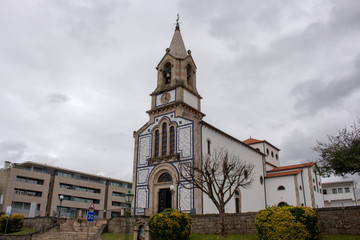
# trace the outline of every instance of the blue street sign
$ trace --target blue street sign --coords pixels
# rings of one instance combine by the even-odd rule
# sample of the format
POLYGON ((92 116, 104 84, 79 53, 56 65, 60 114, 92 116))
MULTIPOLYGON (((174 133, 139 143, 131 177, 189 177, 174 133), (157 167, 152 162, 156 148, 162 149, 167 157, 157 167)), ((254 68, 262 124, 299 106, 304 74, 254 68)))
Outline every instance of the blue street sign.
POLYGON ((89 222, 93 222, 94 220, 94 212, 88 212, 87 215, 87 221, 89 222))

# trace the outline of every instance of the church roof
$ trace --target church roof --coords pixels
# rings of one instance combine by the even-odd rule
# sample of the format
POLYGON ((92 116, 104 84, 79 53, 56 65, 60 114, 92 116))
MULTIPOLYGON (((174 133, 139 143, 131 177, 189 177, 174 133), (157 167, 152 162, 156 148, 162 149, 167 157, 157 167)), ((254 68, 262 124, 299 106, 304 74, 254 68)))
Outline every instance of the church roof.
POLYGON ((298 170, 284 172, 274 173, 268 174, 267 173, 266 178, 276 177, 283 176, 296 175, 302 172, 302 169, 298 169, 298 170))
POLYGON ((181 35, 179 25, 177 24, 172 40, 169 49, 170 49, 169 54, 170 54, 176 58, 182 58, 182 59, 188 56, 183 40, 181 35))
POLYGON ((249 144, 259 143, 264 141, 265 140, 261 140, 255 139, 250 137, 250 138, 243 141, 244 143, 249 144))
POLYGON ((225 136, 242 145, 247 147, 247 148, 252 150, 259 154, 263 155, 264 156, 266 155, 261 152, 256 150, 252 147, 242 141, 241 141, 234 137, 229 134, 226 133, 210 124, 204 121, 201 121, 202 124, 206 126, 223 135, 224 136, 225 136))
POLYGON ((309 163, 298 164, 285 166, 275 168, 267 172, 283 171, 285 170, 296 169, 307 167, 309 167, 315 165, 314 161, 309 163))
POLYGON ((243 141, 244 143, 249 145, 258 143, 262 143, 262 142, 266 143, 274 148, 279 151, 281 150, 275 146, 274 145, 270 143, 265 140, 261 140, 255 139, 250 137, 250 138, 247 139, 243 141))

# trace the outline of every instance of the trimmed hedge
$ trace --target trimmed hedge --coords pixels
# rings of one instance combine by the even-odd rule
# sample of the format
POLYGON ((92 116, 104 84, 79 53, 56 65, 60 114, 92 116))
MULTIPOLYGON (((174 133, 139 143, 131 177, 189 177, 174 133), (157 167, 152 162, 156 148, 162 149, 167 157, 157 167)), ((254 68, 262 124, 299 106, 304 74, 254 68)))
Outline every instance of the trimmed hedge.
MULTIPOLYGON (((8 218, 8 222, 7 229, 6 233, 10 233, 19 231, 22 229, 23 225, 23 215, 17 214, 10 214, 12 215, 8 218)), ((4 213, 0 218, 0 231, 1 233, 5 233, 6 223, 6 216, 4 213)))
POLYGON ((151 238, 158 240, 188 240, 190 235, 191 225, 191 220, 188 214, 177 210, 166 209, 161 213, 151 216, 148 222, 150 229, 151 238))
POLYGON ((312 240, 319 239, 319 228, 317 216, 315 212, 312 208, 308 207, 299 207, 285 206, 283 207, 270 207, 259 211, 256 216, 255 220, 255 224, 259 238, 261 240, 279 239, 286 240, 290 240, 294 239, 298 240, 312 240))

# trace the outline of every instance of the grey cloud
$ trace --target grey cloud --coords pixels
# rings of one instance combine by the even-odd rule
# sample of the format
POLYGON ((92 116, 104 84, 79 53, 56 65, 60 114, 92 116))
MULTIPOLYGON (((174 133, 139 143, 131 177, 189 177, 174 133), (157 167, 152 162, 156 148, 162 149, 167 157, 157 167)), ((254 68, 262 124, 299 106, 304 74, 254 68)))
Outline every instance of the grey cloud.
POLYGON ((0 143, 0 160, 3 161, 18 162, 22 157, 25 151, 28 147, 26 143, 18 141, 4 141, 0 143))
POLYGON ((360 89, 359 78, 360 80, 360 71, 357 71, 353 74, 339 79, 335 79, 327 83, 318 79, 310 80, 297 84, 290 92, 290 96, 293 96, 295 99, 295 108, 298 109, 298 113, 307 115, 317 113, 325 108, 332 107, 338 107, 342 106, 343 101, 353 93, 360 89))
POLYGON ((307 134, 300 130, 293 130, 288 135, 283 137, 280 146, 281 151, 280 156, 281 165, 286 165, 290 164, 307 162, 311 161, 315 161, 318 155, 311 149, 315 146, 316 142, 313 135, 307 134))
POLYGON ((69 97, 63 94, 57 93, 49 93, 47 97, 47 101, 52 104, 59 104, 68 102, 70 99, 69 97))

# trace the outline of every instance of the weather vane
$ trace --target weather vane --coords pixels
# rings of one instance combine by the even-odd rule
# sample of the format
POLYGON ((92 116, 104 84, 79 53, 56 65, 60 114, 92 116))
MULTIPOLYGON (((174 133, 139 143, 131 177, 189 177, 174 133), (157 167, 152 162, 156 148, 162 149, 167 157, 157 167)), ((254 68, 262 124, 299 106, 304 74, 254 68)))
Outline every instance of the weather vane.
POLYGON ((179 24, 183 22, 179 22, 179 17, 180 19, 179 14, 177 14, 176 25, 176 30, 177 30, 181 29, 179 28, 179 24))

